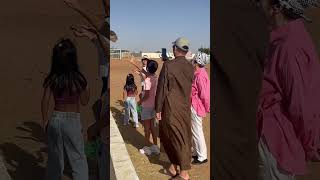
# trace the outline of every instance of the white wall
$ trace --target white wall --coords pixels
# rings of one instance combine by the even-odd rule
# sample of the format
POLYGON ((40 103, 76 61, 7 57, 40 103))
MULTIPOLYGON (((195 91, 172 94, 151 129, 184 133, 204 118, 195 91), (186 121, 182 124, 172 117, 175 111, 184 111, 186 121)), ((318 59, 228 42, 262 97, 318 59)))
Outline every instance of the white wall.
MULTIPOLYGON (((141 56, 142 57, 146 55, 148 56, 148 58, 152 59, 161 58, 161 53, 142 53, 141 56)), ((174 58, 174 54, 170 52, 168 53, 167 51, 167 56, 174 58)), ((192 58, 196 55, 193 53, 192 56, 192 58)))
MULTIPOLYGON (((146 55, 149 56, 147 57, 152 59, 153 58, 161 58, 161 54, 163 53, 142 53, 141 55, 142 57, 146 55)), ((169 52, 169 54, 167 51, 167 56, 174 57, 173 53, 169 52)))
POLYGON ((148 58, 152 59, 152 58, 156 59, 154 58, 160 58, 161 57, 161 53, 142 53, 141 56, 143 57, 144 56, 148 56, 148 58))

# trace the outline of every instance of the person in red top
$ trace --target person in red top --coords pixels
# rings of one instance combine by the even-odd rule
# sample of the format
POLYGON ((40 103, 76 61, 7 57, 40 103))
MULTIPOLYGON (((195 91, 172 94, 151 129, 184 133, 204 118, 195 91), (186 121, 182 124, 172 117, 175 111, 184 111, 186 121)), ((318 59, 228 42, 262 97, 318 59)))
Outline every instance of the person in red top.
POLYGON ((319 160, 320 140, 320 123, 319 119, 320 103, 320 98, 319 94, 320 88, 320 65, 318 56, 311 38, 304 24, 304 9, 317 4, 320 5, 317 1, 287 0, 261 0, 260 3, 269 23, 270 31, 270 39, 265 61, 263 79, 257 119, 259 144, 258 144, 260 160, 259 162, 260 174, 262 180, 294 180, 296 175, 304 175, 307 171, 307 165, 306 161, 319 160))
POLYGON ((191 130, 192 128, 193 150, 193 164, 202 164, 207 162, 207 149, 202 125, 202 121, 206 114, 210 112, 210 81, 207 73, 205 69, 205 65, 209 64, 209 58, 207 54, 200 52, 195 55, 193 60, 193 64, 195 69, 194 75, 194 79, 192 84, 191 99, 191 115, 192 119, 191 124, 192 122, 191 130))
POLYGON ((46 174, 46 180, 54 180, 61 179, 63 174, 65 158, 67 157, 72 168, 72 175, 74 180, 88 180, 89 178, 87 159, 84 150, 83 129, 87 128, 81 123, 80 109, 80 105, 84 106, 88 104, 90 93, 86 78, 80 71, 79 68, 77 54, 77 49, 73 42, 69 39, 62 39, 53 47, 51 69, 43 84, 44 90, 41 105, 41 109, 43 121, 43 127, 47 134, 48 142, 48 158, 46 174), (54 98, 54 109, 49 119, 49 109, 51 112, 50 101, 54 98))
POLYGON ((136 95, 138 94, 137 87, 135 83, 134 77, 132 74, 128 74, 126 79, 126 83, 123 90, 123 99, 125 106, 125 113, 123 125, 128 125, 130 116, 130 112, 132 114, 135 125, 134 126, 135 128, 139 127, 138 122, 138 115, 137 110, 136 95))

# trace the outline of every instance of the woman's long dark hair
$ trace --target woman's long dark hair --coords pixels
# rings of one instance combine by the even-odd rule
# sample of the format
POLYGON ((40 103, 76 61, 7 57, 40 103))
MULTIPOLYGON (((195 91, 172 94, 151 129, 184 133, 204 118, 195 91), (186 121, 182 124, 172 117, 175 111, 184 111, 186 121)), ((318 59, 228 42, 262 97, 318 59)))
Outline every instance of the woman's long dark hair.
POLYGON ((77 61, 77 51, 75 46, 70 39, 62 39, 54 46, 52 54, 52 60, 51 69, 49 75, 46 77, 43 85, 45 88, 50 87, 51 91, 56 95, 61 96, 65 93, 69 93, 70 96, 75 95, 76 92, 78 94, 87 87, 87 80, 79 70, 79 67, 77 61))
POLYGON ((134 76, 132 74, 128 74, 126 79, 126 83, 124 87, 125 90, 128 91, 135 92, 137 89, 137 87, 134 80, 134 76))

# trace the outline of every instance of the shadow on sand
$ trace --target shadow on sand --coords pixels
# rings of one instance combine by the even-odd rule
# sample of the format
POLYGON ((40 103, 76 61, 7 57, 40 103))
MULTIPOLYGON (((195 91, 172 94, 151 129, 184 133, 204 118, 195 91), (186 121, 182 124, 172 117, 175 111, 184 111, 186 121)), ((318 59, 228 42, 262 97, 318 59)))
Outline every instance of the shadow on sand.
POLYGON ((7 142, 0 145, 1 150, 5 161, 9 166, 8 171, 10 175, 13 180, 37 179, 44 179, 45 175, 45 168, 40 164, 43 164, 46 158, 45 158, 47 150, 46 146, 40 148, 41 144, 46 144, 45 138, 45 134, 44 134, 40 125, 34 122, 24 122, 22 127, 17 127, 16 129, 24 132, 28 132, 30 134, 26 136, 16 136, 17 139, 22 139, 27 141, 31 140, 39 144, 39 149, 37 152, 33 153, 28 152, 24 147, 20 147, 16 144, 7 142))
MULTIPOLYGON (((28 147, 20 147, 16 144, 11 142, 0 144, 0 148, 3 158, 6 163, 8 168, 8 172, 13 180, 38 180, 45 179, 46 164, 48 147, 47 149, 47 139, 42 127, 38 123, 31 121, 27 121, 29 122, 24 122, 22 126, 17 127, 16 129, 22 132, 17 134, 29 133, 25 136, 14 136, 18 139, 21 139, 25 141, 30 141, 37 144, 38 150, 34 152, 27 152, 28 147)), ((89 169, 90 175, 90 179, 95 180, 97 179, 97 165, 96 160, 88 160, 89 169)), ((64 176, 72 180, 72 170, 70 164, 65 157, 65 165, 64 176)))

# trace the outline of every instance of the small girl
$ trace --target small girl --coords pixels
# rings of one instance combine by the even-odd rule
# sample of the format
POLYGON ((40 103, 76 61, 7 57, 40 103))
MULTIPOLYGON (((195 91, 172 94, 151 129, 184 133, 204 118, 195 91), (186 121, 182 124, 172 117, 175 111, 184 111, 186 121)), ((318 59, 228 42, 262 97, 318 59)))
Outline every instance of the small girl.
POLYGON ((48 137, 48 158, 46 180, 52 180, 61 179, 63 174, 65 157, 67 157, 72 168, 72 175, 74 180, 88 180, 88 168, 84 148, 84 142, 82 132, 82 126, 80 118, 80 105, 87 105, 89 100, 89 91, 86 79, 80 71, 77 61, 77 53, 76 48, 70 39, 63 39, 55 45, 53 50, 51 70, 44 82, 44 94, 43 94, 41 107, 43 120, 43 127, 47 133, 48 137), (49 121, 48 115, 50 100, 52 96, 55 102, 54 110, 49 121), (67 156, 63 155, 65 151, 67 156))
POLYGON ((134 126, 135 128, 139 127, 138 122, 138 115, 137 110, 136 95, 138 94, 137 87, 134 80, 134 76, 132 74, 128 74, 126 79, 126 83, 124 87, 123 95, 123 99, 125 106, 125 110, 124 125, 128 125, 130 116, 130 112, 131 113, 135 124, 134 126))
POLYGON ((156 74, 157 68, 158 68, 158 64, 156 61, 152 60, 148 60, 147 65, 147 71, 145 81, 145 85, 143 90, 144 92, 144 96, 143 96, 138 104, 142 106, 141 119, 143 123, 144 126, 145 136, 146 145, 152 144, 150 147, 146 146, 141 149, 140 148, 140 152, 144 154, 149 155, 152 153, 158 154, 161 152, 160 151, 157 145, 157 137, 155 128, 153 124, 154 121, 156 116, 155 109, 155 99, 157 86, 158 78, 156 74), (150 142, 150 135, 152 135, 153 141, 153 143, 150 142))

